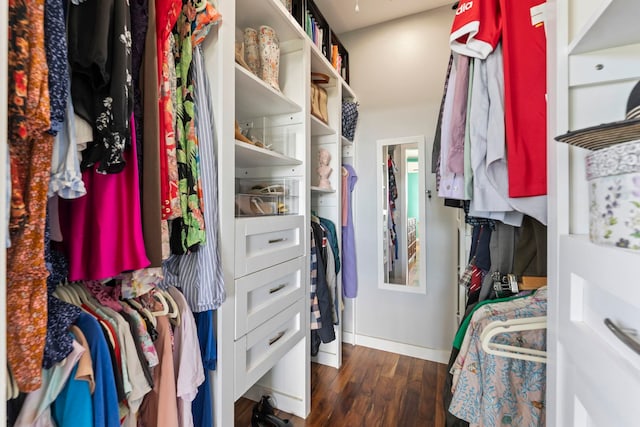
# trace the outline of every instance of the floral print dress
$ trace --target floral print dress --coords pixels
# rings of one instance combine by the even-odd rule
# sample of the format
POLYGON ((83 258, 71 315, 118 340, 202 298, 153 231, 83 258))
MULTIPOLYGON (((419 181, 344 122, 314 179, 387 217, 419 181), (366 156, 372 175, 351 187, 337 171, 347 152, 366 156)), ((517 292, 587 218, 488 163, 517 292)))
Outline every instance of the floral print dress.
POLYGON ((180 206, 183 216, 174 220, 171 239, 171 249, 173 254, 183 254, 197 249, 199 245, 205 243, 205 236, 202 195, 199 166, 199 152, 195 126, 195 109, 193 81, 191 71, 194 48, 203 41, 213 25, 218 23, 221 17, 215 8, 205 0, 184 0, 181 13, 173 31, 176 37, 175 59, 177 79, 177 102, 176 149, 179 178, 180 206))
POLYGON ((44 0, 13 0, 9 2, 8 109, 8 138, 12 185, 11 214, 10 222, 11 246, 7 251, 7 353, 9 366, 21 391, 28 392, 38 389, 42 381, 41 375, 47 323, 47 272, 44 253, 46 208, 53 143, 53 136, 48 133, 50 126, 50 106, 44 32, 44 0))

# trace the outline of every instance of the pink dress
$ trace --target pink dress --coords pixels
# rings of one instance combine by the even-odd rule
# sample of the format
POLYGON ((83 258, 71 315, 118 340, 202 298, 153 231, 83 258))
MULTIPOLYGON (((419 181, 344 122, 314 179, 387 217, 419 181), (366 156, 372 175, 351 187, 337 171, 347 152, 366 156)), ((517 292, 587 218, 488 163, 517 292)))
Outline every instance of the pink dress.
POLYGON ((138 168, 136 158, 135 130, 133 116, 131 120, 132 140, 131 148, 123 152, 126 165, 122 172, 113 174, 100 174, 89 168, 83 171, 82 178, 88 194, 80 198, 71 200, 60 199, 59 204, 60 222, 66 254, 69 261, 69 280, 100 280, 116 276, 125 271, 141 269, 147 267, 150 263, 146 255, 142 232, 138 168))

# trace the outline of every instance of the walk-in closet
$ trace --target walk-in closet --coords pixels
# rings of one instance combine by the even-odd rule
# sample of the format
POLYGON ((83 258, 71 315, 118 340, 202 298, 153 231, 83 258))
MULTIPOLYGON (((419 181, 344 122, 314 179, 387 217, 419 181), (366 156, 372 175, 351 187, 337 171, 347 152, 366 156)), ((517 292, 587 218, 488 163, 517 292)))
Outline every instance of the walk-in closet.
POLYGON ((640 2, 627 0, 0 0, 0 84, 0 208, 6 218, 0 232, 0 359, 6 366, 0 377, 0 421, 8 426, 88 427, 473 426, 638 426, 636 398, 640 393, 640 296, 634 282, 640 237, 640 2))

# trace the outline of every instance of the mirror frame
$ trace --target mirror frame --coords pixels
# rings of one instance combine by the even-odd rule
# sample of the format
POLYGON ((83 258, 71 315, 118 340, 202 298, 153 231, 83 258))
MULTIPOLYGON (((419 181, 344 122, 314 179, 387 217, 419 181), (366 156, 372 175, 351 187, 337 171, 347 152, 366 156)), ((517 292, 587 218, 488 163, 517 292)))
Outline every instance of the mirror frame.
MULTIPOLYGON (((426 171, 425 138, 423 134, 417 136, 390 138, 377 140, 376 149, 376 162, 377 168, 376 172, 377 182, 376 192, 377 204, 377 250, 378 272, 378 288, 389 290, 412 293, 426 294, 426 196, 426 171), (418 186, 419 198, 418 202, 420 207, 418 217, 417 233, 420 237, 420 248, 417 255, 419 264, 418 286, 412 286, 385 282, 384 265, 383 237, 382 230, 385 225, 383 221, 383 212, 385 208, 383 197, 383 191, 389 184, 384 182, 382 168, 386 167, 386 157, 383 159, 383 148, 392 145, 403 145, 406 144, 413 144, 417 145, 419 166, 418 186)), ((406 236, 406 220, 403 229, 406 236)))

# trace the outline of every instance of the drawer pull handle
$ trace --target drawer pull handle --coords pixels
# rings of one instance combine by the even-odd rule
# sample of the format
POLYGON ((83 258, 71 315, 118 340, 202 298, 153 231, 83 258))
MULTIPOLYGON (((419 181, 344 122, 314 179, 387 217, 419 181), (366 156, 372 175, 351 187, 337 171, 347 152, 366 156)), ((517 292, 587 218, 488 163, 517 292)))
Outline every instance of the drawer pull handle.
POLYGON ((273 294, 281 290, 286 287, 286 283, 282 283, 276 287, 272 288, 269 290, 269 294, 273 294))
POLYGON ((640 354, 640 343, 633 339, 628 332, 626 332, 617 326, 608 318, 604 319, 604 323, 615 336, 621 341, 638 354, 640 354))
POLYGON ((272 239, 268 240, 268 243, 271 244, 282 242, 288 240, 285 238, 280 238, 276 239, 272 239))
POLYGON ((281 331, 274 337, 270 339, 269 340, 269 346, 271 346, 281 339, 285 334, 286 331, 281 331))

